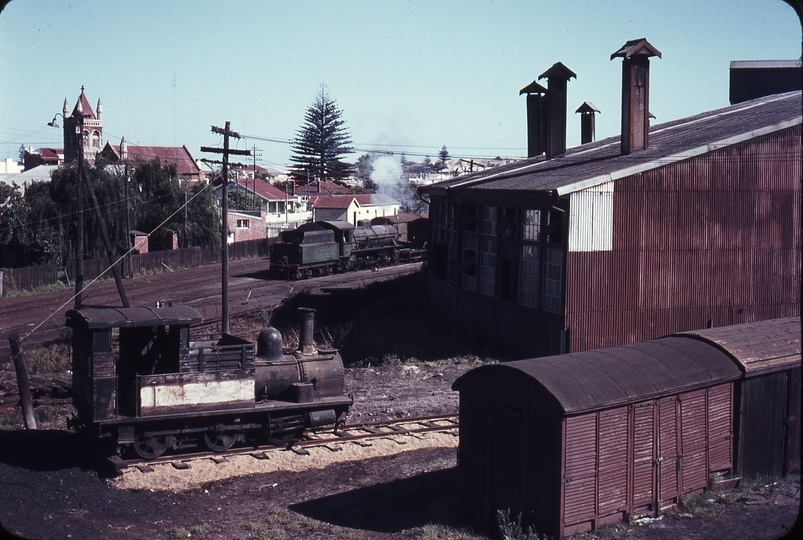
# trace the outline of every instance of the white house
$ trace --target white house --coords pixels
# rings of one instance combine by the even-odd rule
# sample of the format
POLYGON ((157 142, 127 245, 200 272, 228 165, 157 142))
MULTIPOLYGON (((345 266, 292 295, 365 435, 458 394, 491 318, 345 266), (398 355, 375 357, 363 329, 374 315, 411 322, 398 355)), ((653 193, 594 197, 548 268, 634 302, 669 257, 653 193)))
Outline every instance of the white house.
POLYGON ((398 214, 401 206, 399 202, 384 194, 362 194, 360 195, 338 195, 325 197, 311 196, 309 201, 313 211, 313 221, 348 221, 356 226, 359 221, 372 219, 376 217, 391 216, 398 214))

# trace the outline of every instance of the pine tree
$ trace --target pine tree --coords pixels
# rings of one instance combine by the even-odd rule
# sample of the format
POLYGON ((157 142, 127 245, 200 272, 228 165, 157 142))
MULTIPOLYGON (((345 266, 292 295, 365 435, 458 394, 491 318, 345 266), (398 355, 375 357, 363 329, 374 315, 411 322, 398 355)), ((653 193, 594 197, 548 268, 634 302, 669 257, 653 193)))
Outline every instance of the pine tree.
POLYGON ((344 125, 341 111, 334 100, 330 98, 326 86, 321 84, 318 95, 306 111, 304 122, 297 132, 292 145, 293 154, 289 159, 294 163, 290 173, 298 180, 314 179, 329 180, 341 180, 346 178, 352 173, 352 165, 343 161, 341 157, 353 152, 350 136, 344 125))

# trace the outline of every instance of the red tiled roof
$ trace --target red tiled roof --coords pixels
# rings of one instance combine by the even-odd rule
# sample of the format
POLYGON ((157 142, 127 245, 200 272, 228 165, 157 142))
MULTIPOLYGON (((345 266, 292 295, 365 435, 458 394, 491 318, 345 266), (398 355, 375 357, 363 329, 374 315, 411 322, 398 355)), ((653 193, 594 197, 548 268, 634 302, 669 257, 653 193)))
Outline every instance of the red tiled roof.
POLYGON ((63 149, 51 148, 40 148, 40 155, 44 161, 58 160, 59 154, 63 154, 63 149))
POLYGON ((246 187, 249 191, 253 191, 258 195, 267 200, 283 200, 286 198, 286 194, 281 190, 275 187, 271 184, 261 179, 247 179, 242 178, 237 181, 240 186, 246 187))
MULTIPOLYGON (((179 174, 184 175, 200 175, 200 170, 186 146, 178 147, 156 146, 140 146, 128 145, 128 160, 135 160, 140 159, 144 161, 150 161, 158 157, 162 163, 175 163, 179 174)), ((114 150, 119 155, 119 147, 114 150)))

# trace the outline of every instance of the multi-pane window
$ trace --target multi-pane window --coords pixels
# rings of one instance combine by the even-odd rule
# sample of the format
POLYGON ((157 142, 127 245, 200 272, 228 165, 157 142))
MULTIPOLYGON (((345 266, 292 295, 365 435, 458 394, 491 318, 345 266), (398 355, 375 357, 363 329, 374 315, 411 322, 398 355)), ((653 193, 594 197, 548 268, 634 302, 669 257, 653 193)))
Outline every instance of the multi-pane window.
POLYGON ((563 274, 563 253, 561 248, 550 248, 544 249, 544 273, 542 297, 542 308, 546 311, 554 313, 560 313, 562 304, 563 274))
POLYGON ((482 206, 481 233, 487 235, 496 236, 497 227, 497 207, 493 206, 482 206))
POLYGON ((249 228, 249 220, 245 219, 237 219, 236 226, 239 229, 245 229, 249 228))
POLYGON ((526 306, 535 308, 539 307, 540 264, 540 250, 539 246, 528 244, 524 244, 522 250, 520 264, 519 280, 518 299, 519 303, 526 306))
POLYGON ((480 293, 491 296, 495 294, 496 249, 496 244, 495 240, 484 238, 480 240, 481 245, 480 266, 480 280, 479 287, 480 293))
POLYGON ((539 241, 541 226, 541 210, 528 209, 523 212, 523 239, 526 241, 539 241))
POLYGON ((477 291, 477 257, 478 239, 473 236, 468 236, 464 238, 462 260, 462 288, 472 291, 477 291))

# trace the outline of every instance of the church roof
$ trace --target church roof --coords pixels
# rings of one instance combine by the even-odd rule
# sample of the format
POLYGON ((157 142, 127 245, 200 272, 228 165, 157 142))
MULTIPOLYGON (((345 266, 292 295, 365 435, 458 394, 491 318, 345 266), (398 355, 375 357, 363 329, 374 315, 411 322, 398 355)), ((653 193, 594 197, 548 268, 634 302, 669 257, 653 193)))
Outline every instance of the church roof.
MULTIPOLYGON (((200 169, 194 159, 185 145, 180 147, 158 146, 139 146, 127 144, 128 161, 142 160, 147 162, 157 158, 164 163, 176 163, 179 175, 190 176, 200 176, 200 169)), ((119 148, 107 143, 102 153, 115 161, 120 160, 121 157, 119 148), (109 149, 113 153, 113 157, 108 155, 109 149)))
POLYGON ((72 113, 73 117, 78 115, 78 107, 79 103, 81 104, 82 112, 84 118, 94 119, 96 118, 93 109, 89 103, 82 89, 82 92, 77 101, 72 113))

